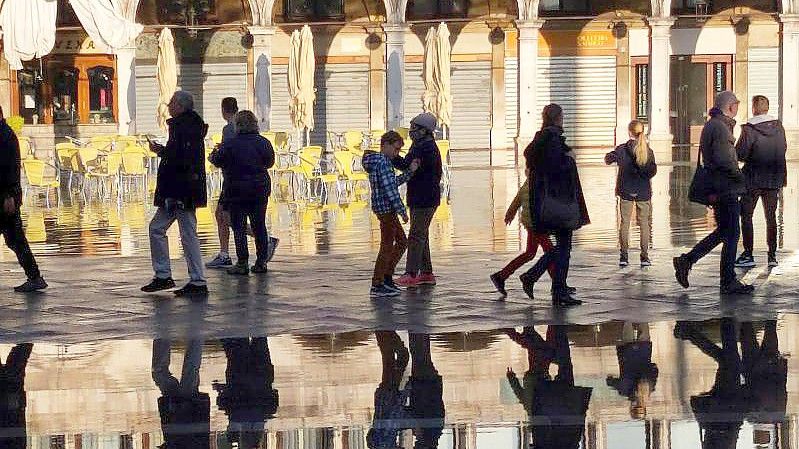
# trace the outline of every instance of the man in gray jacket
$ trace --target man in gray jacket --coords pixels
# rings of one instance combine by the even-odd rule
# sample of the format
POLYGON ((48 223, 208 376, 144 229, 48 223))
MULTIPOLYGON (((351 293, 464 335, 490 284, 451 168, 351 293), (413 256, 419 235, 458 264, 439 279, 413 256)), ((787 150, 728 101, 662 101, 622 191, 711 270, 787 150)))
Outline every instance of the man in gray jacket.
POLYGON ((739 102, 735 94, 729 91, 719 93, 709 114, 710 118, 702 130, 699 149, 704 167, 708 170, 713 193, 710 198, 716 221, 716 229, 696 245, 690 252, 674 258, 675 275, 679 283, 685 288, 689 287, 688 274, 692 266, 721 243, 723 245, 720 268, 720 285, 722 294, 751 294, 754 290, 753 286, 741 283, 735 276, 735 260, 740 231, 740 209, 739 197, 746 192, 745 178, 738 166, 733 133, 739 102))

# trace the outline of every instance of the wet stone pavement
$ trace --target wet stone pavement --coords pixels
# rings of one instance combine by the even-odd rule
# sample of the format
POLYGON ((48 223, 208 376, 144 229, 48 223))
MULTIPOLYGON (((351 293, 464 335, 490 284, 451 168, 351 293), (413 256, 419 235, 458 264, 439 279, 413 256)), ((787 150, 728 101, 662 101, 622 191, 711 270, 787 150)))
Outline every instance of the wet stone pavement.
MULTIPOLYGON (((762 266, 740 274, 758 287, 753 298, 720 298, 717 285, 718 251, 699 264, 691 273, 692 288, 684 290, 675 283, 670 259, 703 236, 713 225, 707 210, 685 202, 690 167, 664 165, 655 179, 652 268, 618 268, 615 241, 614 169, 596 166, 580 167, 593 224, 577 233, 569 280, 586 304, 563 311, 550 307, 546 276, 532 301, 522 293, 516 275, 509 280, 510 296, 502 300, 486 277, 516 255, 525 236, 516 223, 506 228, 502 217, 520 182, 516 170, 456 170, 445 202, 434 219, 431 244, 439 284, 389 300, 369 300, 368 288, 380 234, 364 198, 351 197, 336 205, 293 200, 281 191, 269 207, 270 228, 282 241, 268 274, 244 278, 208 271, 210 294, 206 300, 175 299, 169 292, 146 295, 138 290, 152 276, 146 234, 151 208, 143 198, 97 201, 66 195, 55 208, 30 199, 23 212, 28 233, 51 287, 41 294, 17 295, 9 291, 24 275, 5 248, 0 248, 0 292, 0 350, 0 449, 390 449, 699 449, 799 449, 799 367, 793 355, 799 353, 799 180, 791 176, 779 207, 780 266, 770 270, 762 266)), ((212 207, 198 212, 203 253, 209 258, 218 250, 212 207)), ((187 278, 175 228, 170 236, 174 275, 179 283, 187 278)), ((757 257, 764 262, 764 225, 759 210, 755 216, 757 257)))

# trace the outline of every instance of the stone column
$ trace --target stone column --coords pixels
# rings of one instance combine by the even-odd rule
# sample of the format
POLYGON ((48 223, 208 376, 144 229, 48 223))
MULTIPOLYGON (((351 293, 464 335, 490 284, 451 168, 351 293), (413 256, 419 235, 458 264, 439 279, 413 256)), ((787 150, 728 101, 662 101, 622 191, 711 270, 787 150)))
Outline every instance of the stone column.
POLYGON ((782 85, 781 89, 782 93, 780 109, 780 114, 785 128, 789 146, 789 158, 798 156, 796 147, 799 143, 799 79, 797 75, 799 71, 799 14, 780 15, 781 25, 781 50, 782 72, 780 77, 782 85))
POLYGON ((406 33, 409 29, 406 24, 386 24, 383 26, 386 36, 386 86, 387 128, 390 129, 407 126, 404 117, 404 85, 405 63, 404 46, 406 33))
POLYGON ((650 144, 659 161, 668 162, 672 160, 672 135, 670 129, 670 65, 671 61, 670 46, 671 28, 675 21, 674 17, 658 18, 647 18, 651 30, 650 35, 649 92, 650 96, 649 101, 649 132, 650 144))
POLYGON ((272 43, 276 30, 275 26, 253 26, 248 29, 253 38, 252 51, 253 68, 252 91, 248 103, 252 104, 253 109, 259 121, 259 127, 261 131, 269 131, 271 124, 272 98, 271 84, 272 80, 272 43))
POLYGON ((116 50, 117 66, 118 126, 118 134, 123 135, 136 134, 136 44, 134 40, 130 45, 116 50))
POLYGON ((543 20, 517 21, 518 35, 518 111, 519 115, 518 130, 518 135, 515 143, 517 161, 519 155, 532 140, 536 130, 540 115, 537 104, 537 71, 539 31, 544 24, 543 20))
POLYGON ((734 62, 732 90, 741 102, 737 115, 735 118, 737 123, 735 127, 734 133, 736 137, 740 135, 740 126, 747 121, 751 113, 751 109, 750 96, 748 92, 749 45, 749 32, 740 34, 736 33, 736 53, 734 62))
POLYGON ((506 124, 505 48, 504 33, 500 33, 501 29, 497 25, 491 35, 492 52, 491 73, 491 96, 492 100, 491 117, 492 122, 490 143, 491 149, 490 161, 492 166, 506 166, 508 162, 508 144, 506 124))
POLYGON ((382 43, 382 38, 377 30, 370 30, 370 34, 366 44, 369 51, 369 93, 370 115, 370 129, 376 130, 385 129, 387 121, 386 116, 387 106, 386 101, 387 97, 386 86, 385 46, 382 43))
POLYGON ((626 141, 628 137, 628 126, 633 117, 632 105, 633 101, 632 96, 634 79, 631 73, 631 69, 629 49, 629 32, 622 37, 617 38, 616 75, 616 88, 617 92, 616 111, 616 121, 615 142, 617 145, 626 141))

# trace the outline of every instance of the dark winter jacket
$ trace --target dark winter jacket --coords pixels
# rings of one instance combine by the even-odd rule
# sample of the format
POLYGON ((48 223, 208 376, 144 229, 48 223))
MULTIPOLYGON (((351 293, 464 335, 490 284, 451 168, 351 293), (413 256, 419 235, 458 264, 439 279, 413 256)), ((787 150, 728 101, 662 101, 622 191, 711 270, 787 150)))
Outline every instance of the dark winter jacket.
POLYGON ((419 168, 407 183, 407 206, 412 209, 420 208, 432 208, 440 205, 441 197, 441 180, 443 172, 441 154, 434 140, 430 139, 420 142, 413 142, 408 154, 404 157, 397 157, 392 161, 395 167, 406 172, 415 158, 420 160, 419 168))
POLYGON ((736 145, 737 159, 745 164, 742 171, 746 179, 747 189, 779 189, 787 185, 787 172, 786 157, 787 143, 784 129, 780 122, 766 115, 760 115, 753 118, 741 127, 741 135, 736 145))
POLYGON ((0 201, 10 197, 15 199, 17 205, 21 204, 22 192, 20 181, 20 172, 21 166, 20 151, 18 139, 14 132, 6 122, 5 119, 0 119, 0 201))
POLYGON ((271 193, 271 181, 268 170, 274 166, 275 160, 275 153, 269 141, 255 132, 250 134, 240 134, 221 143, 218 150, 213 152, 210 156, 211 163, 222 169, 224 178, 223 185, 223 195, 227 204, 259 203, 266 201, 271 193))
POLYGON ((649 156, 647 161, 643 166, 639 166, 635 157, 636 140, 630 140, 606 155, 605 160, 607 164, 617 163, 619 168, 617 174, 616 193, 621 199, 629 201, 649 201, 652 195, 651 180, 657 172, 657 166, 655 160, 653 151, 648 149, 649 156))
POLYGON ((573 230, 590 223, 576 163, 570 147, 566 144, 562 127, 552 126, 539 130, 525 152, 526 162, 530 178, 535 181, 530 183, 530 211, 534 231, 541 233, 550 233, 562 230, 573 230), (551 216, 570 215, 573 210, 579 211, 574 223, 552 223, 551 216), (552 210, 552 207, 558 207, 565 210, 552 210))
POLYGON ((659 372, 657 367, 652 361, 652 351, 653 347, 651 341, 635 341, 616 346, 618 362, 620 369, 620 375, 618 378, 608 377, 607 384, 618 391, 622 395, 629 398, 633 398, 639 381, 649 381, 653 392, 654 390, 659 372))
POLYGON ((721 197, 730 195, 737 196, 745 192, 746 188, 743 174, 739 168, 734 145, 735 141, 733 134, 733 129, 735 125, 735 120, 725 116, 717 107, 710 110, 711 119, 705 124, 701 134, 699 151, 701 152, 702 162, 710 173, 715 194, 721 197))
POLYGON ((159 207, 165 207, 168 199, 183 203, 183 207, 190 209, 203 207, 207 204, 204 140, 209 127, 195 111, 188 111, 167 121, 169 129, 169 138, 167 144, 158 151, 161 161, 159 165, 155 195, 155 205, 159 207))

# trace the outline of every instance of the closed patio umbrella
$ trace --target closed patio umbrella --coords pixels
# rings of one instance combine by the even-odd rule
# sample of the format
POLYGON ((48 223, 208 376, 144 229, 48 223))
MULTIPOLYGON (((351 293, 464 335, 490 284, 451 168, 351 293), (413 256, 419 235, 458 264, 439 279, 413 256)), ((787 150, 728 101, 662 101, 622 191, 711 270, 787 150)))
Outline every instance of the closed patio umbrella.
POLYGON ((4 54, 12 70, 19 70, 23 69, 22 62, 45 56, 51 52, 55 44, 56 32, 57 2, 49 0, 5 0, 0 11, 0 26, 3 32, 2 40, 4 54))
POLYGON ((437 36, 437 52, 435 76, 435 83, 437 92, 435 114, 441 126, 449 128, 451 122, 452 110, 451 77, 451 54, 450 33, 446 24, 442 22, 438 27, 437 36))
POLYGON ((300 33, 296 29, 291 36, 291 44, 289 56, 287 76, 288 80, 288 87, 290 100, 289 107, 290 117, 293 127, 298 130, 301 128, 299 109, 299 68, 300 46, 300 33))
POLYGON ((157 111, 158 124, 162 130, 166 130, 166 122, 170 115, 168 109, 168 104, 177 88, 177 70, 176 57, 174 45, 174 39, 171 32, 168 28, 164 28, 160 34, 159 39, 157 63, 157 78, 159 86, 159 99, 157 111))
MULTIPOLYGON (((315 57, 313 45, 313 37, 309 26, 305 25, 300 33, 299 75, 298 97, 299 121, 300 126, 305 128, 307 133, 314 129, 314 103, 316 98, 315 93, 315 57)), ((308 143, 309 137, 306 133, 306 143, 308 143)))
POLYGON ((423 72, 424 91, 422 97, 422 106, 424 111, 437 115, 435 110, 437 106, 436 99, 437 95, 435 77, 435 72, 437 68, 437 33, 434 27, 430 27, 426 36, 424 49, 423 72))

